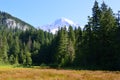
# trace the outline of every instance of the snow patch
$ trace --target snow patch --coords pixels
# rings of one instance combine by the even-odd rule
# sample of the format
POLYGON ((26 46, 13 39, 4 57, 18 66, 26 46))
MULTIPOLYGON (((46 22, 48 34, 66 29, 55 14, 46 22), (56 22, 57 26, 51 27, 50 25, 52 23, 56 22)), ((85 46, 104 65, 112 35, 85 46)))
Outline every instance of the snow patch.
POLYGON ((40 27, 40 29, 42 29, 46 31, 50 30, 53 34, 57 33, 55 32, 58 31, 59 26, 60 28, 63 27, 69 28, 67 27, 72 26, 74 28, 79 26, 79 25, 73 22, 73 21, 66 18, 62 18, 64 17, 61 18, 56 20, 51 24, 45 25, 40 27))

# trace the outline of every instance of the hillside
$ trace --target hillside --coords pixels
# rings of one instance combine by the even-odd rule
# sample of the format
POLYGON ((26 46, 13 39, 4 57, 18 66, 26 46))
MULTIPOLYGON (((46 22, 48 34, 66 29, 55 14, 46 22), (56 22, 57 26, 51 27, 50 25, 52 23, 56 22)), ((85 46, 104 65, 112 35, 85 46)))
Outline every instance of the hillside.
POLYGON ((33 26, 15 17, 5 12, 1 12, 0 10, 0 27, 5 26, 2 28, 8 28, 15 29, 24 30, 34 28, 33 26))

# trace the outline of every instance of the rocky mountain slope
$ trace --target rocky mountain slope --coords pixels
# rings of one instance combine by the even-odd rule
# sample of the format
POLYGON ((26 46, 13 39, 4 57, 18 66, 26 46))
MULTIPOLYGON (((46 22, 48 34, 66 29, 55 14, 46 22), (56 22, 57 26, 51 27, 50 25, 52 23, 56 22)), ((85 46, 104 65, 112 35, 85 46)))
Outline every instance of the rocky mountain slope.
POLYGON ((13 29, 26 30, 31 28, 35 28, 34 27, 27 23, 9 14, 5 12, 1 12, 0 10, 0 26, 4 26, 4 27, 13 29))

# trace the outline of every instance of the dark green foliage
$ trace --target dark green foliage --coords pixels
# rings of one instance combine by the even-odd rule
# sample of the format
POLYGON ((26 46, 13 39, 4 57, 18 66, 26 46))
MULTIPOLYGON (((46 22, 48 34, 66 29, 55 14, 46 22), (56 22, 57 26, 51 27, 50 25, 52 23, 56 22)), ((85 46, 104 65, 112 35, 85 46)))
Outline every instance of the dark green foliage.
POLYGON ((0 46, 0 62, 5 63, 9 62, 8 61, 8 53, 7 55, 8 46, 7 42, 6 37, 2 37, 4 38, 0 38, 1 39, 0 46))
MULTIPOLYGON (((115 37, 119 34, 115 32, 118 31, 119 27, 117 30, 116 20, 110 7, 109 9, 106 4, 103 2, 100 8, 97 1, 95 1, 95 3, 92 9, 93 10, 93 14, 91 18, 90 16, 89 19, 88 23, 84 28, 82 36, 82 40, 77 42, 76 44, 79 43, 76 49, 76 56, 77 56, 75 60, 76 64, 77 65, 89 68, 96 69, 104 69, 115 70, 119 70, 120 68, 119 61, 120 63, 119 56, 118 49, 119 41, 117 45, 116 40, 116 38, 118 42, 118 36, 117 38, 115 37)), ((81 34, 78 35, 81 36, 81 34)))
POLYGON ((67 44, 68 38, 67 39, 68 36, 66 30, 66 28, 61 28, 61 29, 58 33, 58 42, 57 46, 56 50, 57 48, 57 53, 55 54, 56 58, 56 62, 58 65, 60 67, 65 65, 67 60, 66 61, 67 57, 66 59, 67 55, 67 48, 68 42, 67 44))

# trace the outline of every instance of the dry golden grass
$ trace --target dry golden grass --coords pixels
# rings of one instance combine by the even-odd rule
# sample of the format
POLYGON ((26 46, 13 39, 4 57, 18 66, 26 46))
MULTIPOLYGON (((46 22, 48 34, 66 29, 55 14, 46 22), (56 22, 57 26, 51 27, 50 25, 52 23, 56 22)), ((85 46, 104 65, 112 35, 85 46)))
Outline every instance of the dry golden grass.
POLYGON ((65 70, 49 69, 42 69, 26 68, 0 68, 0 80, 120 80, 120 72, 118 71, 113 72, 109 71, 97 71, 81 70, 65 70))

